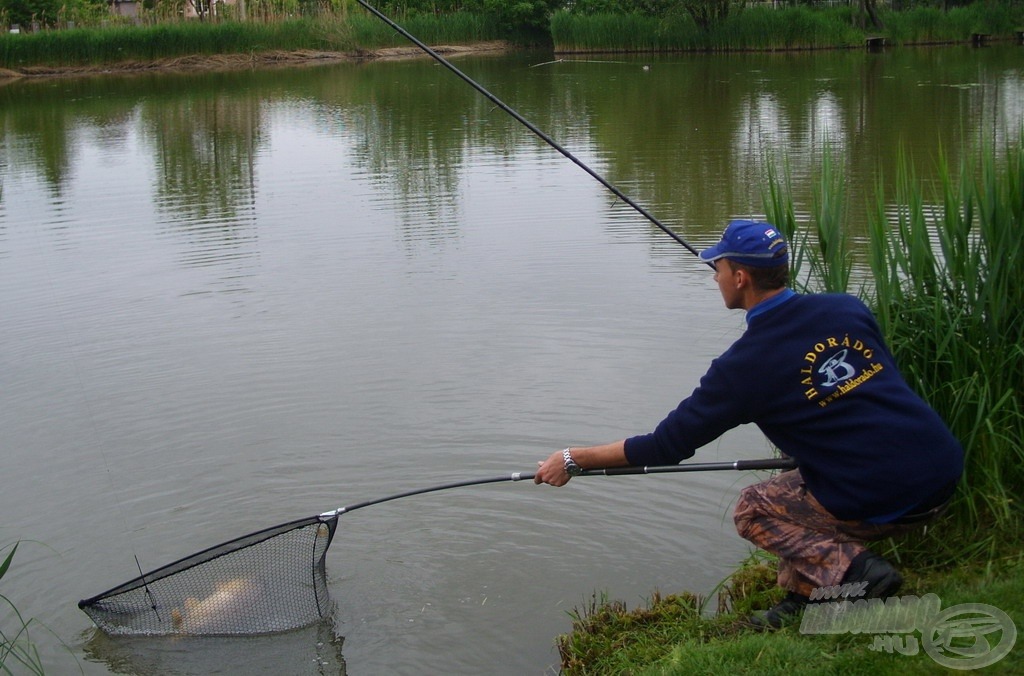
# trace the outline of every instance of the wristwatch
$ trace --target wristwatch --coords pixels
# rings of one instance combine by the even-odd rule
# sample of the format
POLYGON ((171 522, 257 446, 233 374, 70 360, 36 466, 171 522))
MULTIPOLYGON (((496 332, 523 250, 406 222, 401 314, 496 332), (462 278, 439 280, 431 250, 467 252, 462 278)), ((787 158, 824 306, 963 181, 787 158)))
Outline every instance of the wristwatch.
POLYGON ((563 449, 564 466, 564 470, 570 477, 574 476, 578 476, 582 474, 583 470, 573 459, 569 448, 563 449))

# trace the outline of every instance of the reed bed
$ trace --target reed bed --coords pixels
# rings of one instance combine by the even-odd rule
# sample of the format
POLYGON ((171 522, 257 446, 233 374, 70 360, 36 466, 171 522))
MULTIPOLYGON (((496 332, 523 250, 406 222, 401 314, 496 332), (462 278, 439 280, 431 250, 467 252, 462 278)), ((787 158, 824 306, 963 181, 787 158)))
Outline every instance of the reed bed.
POLYGON ((853 7, 815 8, 800 6, 773 8, 761 5, 734 12, 724 20, 704 32, 686 13, 662 16, 614 13, 577 14, 562 9, 552 16, 550 28, 556 52, 616 51, 707 51, 819 49, 861 46, 869 35, 886 37, 893 44, 970 41, 975 33, 1012 38, 1024 19, 1019 8, 976 4, 945 11, 934 8, 916 8, 905 11, 882 13, 884 29, 862 28, 853 7))
POLYGON ((551 18, 550 28, 556 51, 631 51, 646 52, 691 50, 700 48, 702 41, 700 28, 686 15, 661 18, 636 14, 602 13, 584 16, 575 15, 565 11, 558 11, 551 18))
POLYGON ((953 541, 943 537, 936 541, 951 557, 961 557, 967 542, 980 554, 994 557, 1008 537, 1019 544, 1022 521, 1021 488, 1024 484, 1024 290, 1024 257, 1024 151, 1017 147, 998 159, 994 151, 985 151, 977 163, 966 160, 956 179, 942 162, 942 192, 928 200, 904 162, 897 178, 897 203, 905 206, 894 213, 879 206, 869 222, 871 233, 871 261, 874 280, 874 307, 907 379, 930 400, 965 446, 967 457, 964 483, 951 514, 965 540, 953 541))
POLYGON ((336 34, 332 39, 317 22, 300 19, 271 24, 226 22, 173 22, 141 27, 77 28, 66 30, 44 31, 23 35, 0 37, 0 64, 11 69, 27 65, 60 66, 90 65, 128 61, 146 61, 195 55, 233 54, 260 51, 305 49, 343 49, 351 46, 338 41, 336 34))
POLYGON ((894 44, 948 43, 966 41, 976 34, 1012 36, 1015 30, 1020 28, 1022 19, 1019 9, 1015 12, 1009 5, 998 5, 994 3, 980 3, 962 7, 957 7, 944 11, 936 7, 917 7, 901 12, 888 12, 883 14, 886 37, 894 44))
MULTIPOLYGON (((496 20, 483 14, 467 12, 456 12, 440 16, 429 14, 414 14, 391 17, 410 33, 423 42, 435 45, 458 43, 468 43, 502 39, 506 37, 500 29, 496 20)), ((409 41, 378 19, 367 15, 350 15, 349 19, 353 38, 360 47, 376 48, 394 46, 407 46, 409 41)))
POLYGON ((756 6, 730 16, 721 25, 714 28, 708 34, 709 48, 716 50, 761 49, 811 49, 831 47, 847 47, 862 44, 863 32, 854 28, 850 9, 846 7, 825 11, 804 7, 795 7, 775 9, 765 6, 756 6))
MULTIPOLYGON (((966 159, 955 173, 940 159, 941 186, 937 195, 925 195, 904 157, 898 165, 894 196, 886 198, 881 187, 868 219, 868 270, 861 275, 858 293, 873 309, 906 379, 940 414, 966 448, 966 474, 947 518, 938 526, 889 548, 894 557, 912 559, 919 565, 944 566, 971 558, 990 560, 1019 545, 1024 518, 1021 492, 1024 480, 1024 292, 1024 149, 1018 145, 1001 154, 986 148, 977 160, 966 159)), ((767 216, 793 238, 795 278, 807 290, 847 291, 851 283, 852 255, 849 238, 843 235, 842 189, 826 159, 820 174, 817 204, 811 211, 812 227, 800 229, 785 178, 772 168, 765 199, 767 216)))
POLYGON ((716 51, 754 49, 802 49, 844 46, 860 43, 863 35, 851 27, 848 10, 824 12, 803 7, 780 8, 752 7, 736 13, 704 32, 688 15, 682 14, 660 17, 635 14, 598 14, 582 16, 563 11, 557 12, 551 19, 551 32, 556 51, 716 51))

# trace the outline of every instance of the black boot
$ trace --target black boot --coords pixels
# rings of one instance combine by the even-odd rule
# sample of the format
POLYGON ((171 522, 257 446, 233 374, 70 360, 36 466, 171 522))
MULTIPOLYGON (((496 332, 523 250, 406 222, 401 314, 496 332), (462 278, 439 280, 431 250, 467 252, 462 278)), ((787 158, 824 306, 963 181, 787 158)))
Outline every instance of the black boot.
POLYGON ((891 596, 897 593, 902 584, 902 577, 892 565, 882 557, 868 549, 854 558, 842 580, 842 584, 853 583, 866 583, 863 594, 857 598, 882 598, 891 596))
POLYGON ((809 601, 808 597, 790 591, 780 602, 768 610, 750 617, 747 622, 754 627, 766 630, 780 628, 785 625, 794 623, 799 620, 801 614, 809 601))

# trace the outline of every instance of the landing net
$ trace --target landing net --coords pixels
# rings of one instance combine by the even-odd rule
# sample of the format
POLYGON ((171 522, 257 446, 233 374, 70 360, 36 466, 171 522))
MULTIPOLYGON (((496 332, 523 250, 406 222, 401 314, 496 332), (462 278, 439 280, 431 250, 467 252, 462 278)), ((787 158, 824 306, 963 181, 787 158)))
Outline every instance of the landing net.
POLYGON ((326 585, 325 556, 337 526, 338 516, 321 515, 287 523, 247 535, 213 547, 150 572, 78 604, 104 632, 113 635, 244 635, 271 633, 304 627, 329 615, 332 609, 326 585))

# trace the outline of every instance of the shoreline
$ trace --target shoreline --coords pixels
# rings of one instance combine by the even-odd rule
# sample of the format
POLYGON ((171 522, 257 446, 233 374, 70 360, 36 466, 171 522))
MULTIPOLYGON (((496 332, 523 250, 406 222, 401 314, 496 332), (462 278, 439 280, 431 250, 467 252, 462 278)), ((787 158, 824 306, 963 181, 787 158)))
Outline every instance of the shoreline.
MULTIPOLYGON (((0 67, 0 85, 21 79, 35 79, 152 73, 226 72, 257 68, 300 67, 333 64, 331 63, 431 58, 416 45, 375 49, 357 49, 349 51, 301 50, 269 50, 264 52, 230 53, 168 57, 146 61, 136 60, 89 65, 69 66, 32 65, 14 69, 0 67)), ((436 45, 429 48, 446 57, 484 53, 503 54, 516 48, 506 41, 494 40, 455 45, 436 45)), ((860 50, 866 47, 855 45, 851 46, 831 46, 811 48, 741 49, 722 50, 733 52, 757 52, 780 53, 831 50, 860 50)), ((568 50, 555 48, 554 56, 584 56, 598 54, 622 54, 623 50, 606 49, 568 50)), ((943 47, 972 43, 958 41, 906 42, 900 48, 922 48, 943 47)), ((987 44, 1011 42, 1007 39, 992 38, 987 44)), ((708 50, 694 50, 704 54, 708 50)))
MULTIPOLYGON (((57 66, 35 65, 16 69, 0 68, 0 81, 8 80, 155 73, 220 72, 259 68, 315 66, 334 63, 409 59, 430 56, 415 46, 341 52, 309 50, 275 51, 252 53, 197 55, 164 58, 151 61, 130 61, 83 66, 57 66)), ((430 47, 437 53, 446 56, 487 53, 506 53, 510 48, 506 41, 489 41, 464 45, 443 45, 430 47)))

